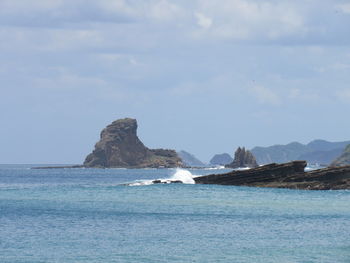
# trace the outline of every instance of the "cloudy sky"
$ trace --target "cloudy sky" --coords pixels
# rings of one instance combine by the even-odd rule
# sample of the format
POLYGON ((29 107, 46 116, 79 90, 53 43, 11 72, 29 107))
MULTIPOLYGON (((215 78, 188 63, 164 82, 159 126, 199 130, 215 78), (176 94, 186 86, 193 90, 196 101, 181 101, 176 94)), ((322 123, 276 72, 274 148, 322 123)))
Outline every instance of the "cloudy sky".
POLYGON ((146 145, 153 148, 163 147, 189 151, 206 162, 216 153, 232 153, 237 146, 255 147, 299 141, 304 143, 317 138, 337 141, 350 139, 350 126, 348 118, 350 109, 350 0, 218 0, 44 0, 0 0, 0 121, 0 163, 81 163, 99 137, 100 130, 115 119, 126 117, 137 118, 139 126, 138 134, 146 145))

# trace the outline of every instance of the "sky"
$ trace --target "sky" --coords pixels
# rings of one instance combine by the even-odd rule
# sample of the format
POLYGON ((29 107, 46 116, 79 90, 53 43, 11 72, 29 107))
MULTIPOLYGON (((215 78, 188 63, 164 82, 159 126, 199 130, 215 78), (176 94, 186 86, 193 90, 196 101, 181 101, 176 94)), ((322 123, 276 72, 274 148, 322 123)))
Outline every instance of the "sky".
POLYGON ((0 163, 82 163, 99 138, 100 131, 114 120, 126 117, 136 118, 139 126, 138 135, 145 145, 151 148, 169 148, 188 151, 207 163, 215 153, 233 153, 238 146, 250 148, 298 141, 304 144, 316 138, 337 141, 350 140, 350 123, 348 119, 350 108, 350 0, 219 0, 73 0, 0 0, 0 163))

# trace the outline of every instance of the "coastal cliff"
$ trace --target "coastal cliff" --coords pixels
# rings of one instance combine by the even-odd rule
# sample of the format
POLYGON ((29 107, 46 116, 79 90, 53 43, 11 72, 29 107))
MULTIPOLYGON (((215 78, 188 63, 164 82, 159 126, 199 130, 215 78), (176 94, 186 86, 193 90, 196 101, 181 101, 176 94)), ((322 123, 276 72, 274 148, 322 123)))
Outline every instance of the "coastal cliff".
POLYGON ((350 166, 337 167, 333 168, 332 167, 320 169, 308 172, 303 171, 306 166, 306 161, 295 161, 290 163, 278 164, 274 163, 252 169, 240 171, 233 171, 228 173, 208 175, 194 178, 196 184, 208 184, 229 185, 244 186, 263 187, 284 188, 310 190, 331 190, 350 189, 350 166))
POLYGON ((86 158, 83 165, 85 167, 91 167, 108 168, 112 167, 135 168, 144 168, 148 167, 155 168, 163 167, 167 168, 174 167, 181 167, 182 163, 175 150, 161 149, 149 149, 140 141, 137 135, 137 123, 136 119, 126 118, 124 119, 116 120, 102 130, 99 141, 96 143, 95 148, 86 158))

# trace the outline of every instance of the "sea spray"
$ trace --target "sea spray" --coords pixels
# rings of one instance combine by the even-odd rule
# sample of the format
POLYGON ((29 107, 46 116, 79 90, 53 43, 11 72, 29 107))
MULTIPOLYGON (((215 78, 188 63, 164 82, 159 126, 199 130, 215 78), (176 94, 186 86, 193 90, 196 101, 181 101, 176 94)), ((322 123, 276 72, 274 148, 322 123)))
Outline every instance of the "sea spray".
POLYGON ((193 180, 193 176, 191 172, 187 170, 183 169, 177 168, 174 173, 170 178, 163 178, 152 180, 141 180, 131 183, 125 185, 134 186, 142 186, 156 184, 165 184, 178 183, 180 182, 184 184, 195 184, 195 181, 193 180))
POLYGON ((185 184, 195 184, 195 181, 193 180, 193 176, 191 172, 190 171, 178 168, 177 168, 175 172, 171 178, 169 179, 170 183, 172 181, 180 181, 185 184))

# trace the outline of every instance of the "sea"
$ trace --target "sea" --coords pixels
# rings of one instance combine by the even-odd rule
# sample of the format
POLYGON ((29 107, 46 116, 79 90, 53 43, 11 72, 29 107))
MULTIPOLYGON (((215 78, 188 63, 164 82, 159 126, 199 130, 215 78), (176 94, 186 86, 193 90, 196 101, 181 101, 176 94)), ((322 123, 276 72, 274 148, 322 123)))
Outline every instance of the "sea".
POLYGON ((0 165, 0 263, 89 262, 103 263, 112 262, 135 262, 139 263, 172 262, 295 263, 350 263, 350 191, 314 191, 193 184, 193 177, 214 173, 224 173, 225 169, 85 169, 81 168, 69 169, 31 169, 32 165, 0 165), (159 179, 163 182, 174 180, 182 180, 186 184, 152 184, 153 179, 159 179))

